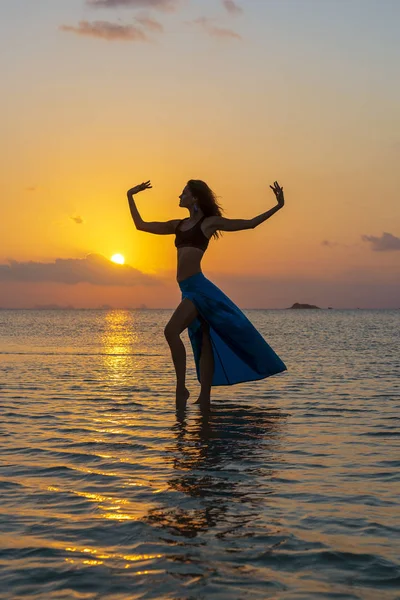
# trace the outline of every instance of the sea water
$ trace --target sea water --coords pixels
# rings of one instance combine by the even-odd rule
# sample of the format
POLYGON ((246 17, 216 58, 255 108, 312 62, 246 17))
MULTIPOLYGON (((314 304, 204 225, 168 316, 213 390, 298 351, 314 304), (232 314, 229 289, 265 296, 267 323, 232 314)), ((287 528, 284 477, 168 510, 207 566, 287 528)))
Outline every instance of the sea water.
POLYGON ((163 330, 173 310, 53 310, 21 311, 1 310, 0 315, 0 599, 202 599, 334 599, 391 600, 400 597, 400 446, 399 423, 400 391, 399 310, 244 310, 246 314, 288 367, 287 372, 259 381, 212 389, 212 411, 207 415, 194 403, 200 390, 187 331, 182 335, 187 351, 187 384, 191 394, 186 412, 175 412, 175 373, 163 330))

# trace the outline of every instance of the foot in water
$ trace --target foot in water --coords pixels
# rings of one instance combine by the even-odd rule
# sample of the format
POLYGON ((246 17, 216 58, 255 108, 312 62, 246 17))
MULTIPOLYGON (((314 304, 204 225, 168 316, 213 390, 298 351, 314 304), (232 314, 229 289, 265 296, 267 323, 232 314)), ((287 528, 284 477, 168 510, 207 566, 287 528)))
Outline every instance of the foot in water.
POLYGON ((176 407, 179 409, 185 408, 186 406, 187 401, 190 395, 189 391, 186 387, 182 389, 176 389, 176 407))
POLYGON ((200 404, 201 407, 207 407, 207 409, 210 405, 210 395, 202 394, 200 393, 199 397, 194 404, 200 404))

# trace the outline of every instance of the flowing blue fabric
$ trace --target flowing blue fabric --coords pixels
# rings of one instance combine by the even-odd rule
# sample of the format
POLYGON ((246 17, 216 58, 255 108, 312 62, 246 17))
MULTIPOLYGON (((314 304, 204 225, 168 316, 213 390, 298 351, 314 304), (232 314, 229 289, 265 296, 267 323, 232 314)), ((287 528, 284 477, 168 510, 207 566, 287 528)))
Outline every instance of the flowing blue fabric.
POLYGON ((191 300, 200 314, 191 323, 188 328, 188 332, 194 356, 198 381, 200 382, 200 360, 202 341, 202 324, 205 320, 208 325, 214 357, 214 370, 212 386, 229 385, 262 379, 281 372, 287 370, 287 367, 245 315, 216 285, 215 285, 200 272, 177 283, 182 291, 182 299, 187 298, 191 300))

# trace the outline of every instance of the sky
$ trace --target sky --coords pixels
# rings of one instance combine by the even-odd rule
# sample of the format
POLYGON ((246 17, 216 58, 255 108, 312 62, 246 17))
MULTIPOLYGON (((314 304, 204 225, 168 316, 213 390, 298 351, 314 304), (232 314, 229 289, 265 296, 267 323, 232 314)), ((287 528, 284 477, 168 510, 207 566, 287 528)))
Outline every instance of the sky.
POLYGON ((160 236, 137 231, 129 213, 125 190, 150 178, 153 188, 137 196, 137 205, 144 221, 161 221, 189 216, 179 205, 179 195, 189 178, 203 179, 214 190, 227 218, 251 218, 274 207, 275 197, 269 186, 276 180, 285 188, 285 207, 254 230, 224 233, 219 240, 212 239, 202 262, 202 272, 243 308, 286 308, 297 302, 336 308, 400 308, 400 79, 397 74, 400 61, 399 0, 0 0, 0 67, 2 75, 0 102, 0 307, 20 308, 51 304, 96 307, 106 304, 120 308, 174 308, 182 298, 176 280, 176 250, 173 236, 160 236), (115 252, 125 256, 125 266, 109 262, 115 252))

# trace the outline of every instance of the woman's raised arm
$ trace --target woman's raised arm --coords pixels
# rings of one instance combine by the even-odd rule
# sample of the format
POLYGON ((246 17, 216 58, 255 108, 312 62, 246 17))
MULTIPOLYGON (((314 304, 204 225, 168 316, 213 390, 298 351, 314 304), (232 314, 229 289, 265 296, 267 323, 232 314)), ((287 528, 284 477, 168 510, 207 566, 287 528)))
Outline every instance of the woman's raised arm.
POLYGON ((276 206, 269 210, 251 219, 231 219, 219 216, 208 217, 206 228, 210 237, 216 230, 225 231, 236 231, 250 229, 254 228, 269 218, 284 206, 284 201, 283 188, 279 186, 278 182, 274 182, 274 186, 270 186, 274 192, 278 202, 276 206))
POLYGON ((178 219, 172 220, 165 222, 145 222, 140 215, 135 203, 134 194, 138 193, 152 187, 150 181, 148 181, 128 190, 127 195, 131 214, 136 227, 138 230, 160 235, 167 234, 175 234, 175 229, 180 220, 178 219))

